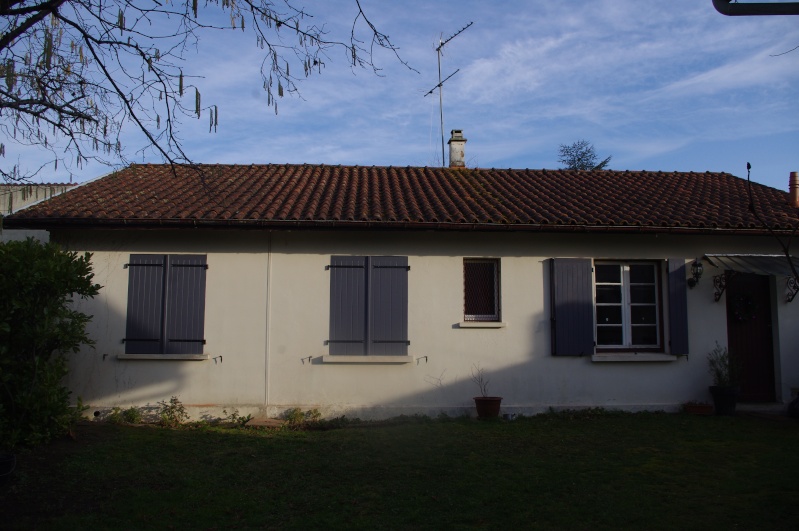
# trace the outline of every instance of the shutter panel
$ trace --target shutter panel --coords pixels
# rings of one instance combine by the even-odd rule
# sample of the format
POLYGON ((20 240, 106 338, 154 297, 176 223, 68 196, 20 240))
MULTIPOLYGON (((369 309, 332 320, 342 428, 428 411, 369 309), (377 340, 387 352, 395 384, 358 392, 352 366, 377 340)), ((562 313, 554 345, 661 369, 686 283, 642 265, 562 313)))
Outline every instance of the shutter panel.
POLYGON ((169 258, 166 315, 166 330, 165 353, 172 354, 202 354, 204 349, 204 322, 206 279, 206 255, 171 255, 169 258))
POLYGON ((373 355, 407 355, 408 349, 408 261, 407 257, 371 257, 371 261, 369 284, 370 329, 368 354, 373 355))
POLYGON ((334 355, 366 355, 366 283, 367 273, 366 266, 367 262, 366 257, 338 256, 332 256, 330 268, 330 323, 329 354, 334 355))
POLYGON ((687 304, 686 273, 686 266, 685 259, 668 259, 669 325, 669 339, 671 354, 676 355, 688 355, 688 327, 687 304))
POLYGON ((125 350, 125 354, 154 354, 163 352, 162 339, 162 320, 164 300, 164 283, 166 264, 166 255, 131 255, 128 266, 129 280, 125 350))
POLYGON ((560 356, 583 356, 592 355, 594 351, 594 327, 592 287, 592 268, 590 259, 576 259, 556 258, 551 260, 550 269, 552 355, 560 356))

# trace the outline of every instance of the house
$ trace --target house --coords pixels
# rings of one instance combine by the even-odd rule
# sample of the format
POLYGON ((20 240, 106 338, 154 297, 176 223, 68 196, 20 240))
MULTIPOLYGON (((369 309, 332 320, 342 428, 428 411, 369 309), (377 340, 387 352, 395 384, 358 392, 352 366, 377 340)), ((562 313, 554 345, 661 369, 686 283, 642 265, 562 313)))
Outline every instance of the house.
POLYGON ((451 141, 453 168, 310 165, 133 165, 77 187, 6 218, 8 227, 50 230, 52 240, 71 250, 92 252, 96 281, 104 286, 99 296, 80 305, 94 317, 89 330, 97 345, 70 357, 69 387, 96 411, 115 406, 147 406, 177 395, 195 418, 237 408, 242 414, 277 415, 291 407, 318 408, 323 414, 377 418, 406 413, 470 413, 479 388, 470 380, 473 367, 485 370, 489 394, 503 396, 502 412, 531 414, 553 408, 605 407, 632 410, 675 410, 687 400, 710 400, 706 355, 718 342, 743 359, 742 402, 785 405, 799 386, 799 302, 793 303, 788 266, 774 235, 789 235, 799 223, 796 197, 752 182, 726 173, 473 169, 462 167, 465 138, 456 131, 451 141))
POLYGON ((75 184, 61 183, 36 184, 27 183, 23 184, 0 184, 0 241, 6 241, 23 239, 31 237, 47 242, 48 235, 47 231, 33 231, 19 230, 5 231, 2 222, 3 217, 34 203, 64 192, 75 184))

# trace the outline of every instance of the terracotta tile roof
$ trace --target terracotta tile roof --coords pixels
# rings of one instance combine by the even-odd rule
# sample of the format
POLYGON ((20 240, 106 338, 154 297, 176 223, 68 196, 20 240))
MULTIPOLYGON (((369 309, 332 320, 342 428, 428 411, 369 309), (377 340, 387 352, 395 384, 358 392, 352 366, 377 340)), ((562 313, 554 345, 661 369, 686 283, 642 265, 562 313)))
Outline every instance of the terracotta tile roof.
MULTIPOLYGON (((205 165, 194 168, 163 165, 135 165, 90 182, 6 218, 6 226, 46 227, 171 226, 215 226, 293 228, 408 228, 466 230, 570 230, 687 232, 704 231, 765 232, 750 210, 746 180, 724 173, 686 173, 670 172, 470 169, 304 165, 205 165)), ((755 208, 772 228, 785 231, 797 223, 797 208, 789 206, 787 192, 752 183, 755 208)))

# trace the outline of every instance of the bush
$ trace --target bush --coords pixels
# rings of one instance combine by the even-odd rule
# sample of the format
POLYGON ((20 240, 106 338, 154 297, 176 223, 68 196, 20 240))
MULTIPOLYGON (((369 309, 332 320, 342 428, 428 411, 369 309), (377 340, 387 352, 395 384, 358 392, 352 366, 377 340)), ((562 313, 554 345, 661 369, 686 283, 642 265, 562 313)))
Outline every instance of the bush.
POLYGON ((172 396, 169 402, 164 401, 158 402, 159 408, 158 417, 159 415, 159 424, 165 427, 177 428, 188 420, 189 416, 183 404, 177 396, 172 396))
POLYGON ((28 240, 0 243, 0 446, 13 448, 21 444, 34 446, 66 433, 80 415, 82 406, 76 409, 69 406, 69 391, 61 384, 67 373, 66 354, 78 351, 82 345, 92 343, 84 330, 91 317, 74 309, 72 304, 74 295, 84 299, 95 297, 101 286, 92 283, 93 276, 89 252, 79 257, 78 253, 61 251, 56 244, 28 240))

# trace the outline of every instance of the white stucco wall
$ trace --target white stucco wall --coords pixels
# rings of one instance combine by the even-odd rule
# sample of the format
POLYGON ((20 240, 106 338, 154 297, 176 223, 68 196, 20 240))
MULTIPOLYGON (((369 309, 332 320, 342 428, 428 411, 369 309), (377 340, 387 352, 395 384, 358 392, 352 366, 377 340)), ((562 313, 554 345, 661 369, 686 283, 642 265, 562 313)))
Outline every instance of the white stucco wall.
MULTIPOLYGON (((597 362, 588 357, 552 357, 550 343, 550 300, 547 258, 580 257, 615 259, 658 259, 681 256, 688 260, 706 253, 776 253, 772 239, 635 235, 425 233, 369 233, 225 231, 143 231, 132 235, 120 232, 60 233, 53 237, 72 249, 93 251, 97 281, 104 286, 98 298, 82 306, 96 317, 89 330, 98 344, 73 357, 69 386, 94 408, 153 404, 177 394, 196 416, 236 407, 243 413, 278 414, 290 407, 319 408, 324 414, 372 417, 403 413, 470 412, 478 389, 470 380, 470 369, 478 363, 487 373, 490 393, 503 396, 503 412, 535 413, 549 408, 586 407, 674 409, 687 400, 709 400, 706 354, 717 342, 726 345, 725 303, 713 301, 712 267, 707 267, 698 287, 688 291, 690 356, 662 362, 597 362), (331 255, 401 255, 409 258, 409 331, 411 363, 391 365, 322 363, 329 331, 329 272, 325 270, 331 255), (205 329, 207 361, 132 361, 116 359, 124 350, 127 272, 123 267, 131 253, 203 253, 208 259, 205 329), (463 257, 500 258, 503 329, 466 329, 459 326, 463 318, 463 257)), ((784 304, 782 280, 775 284, 778 396, 786 402, 792 387, 799 387, 799 364, 793 354, 799 344, 799 334, 791 324, 799 317, 799 303, 784 304)))

